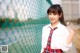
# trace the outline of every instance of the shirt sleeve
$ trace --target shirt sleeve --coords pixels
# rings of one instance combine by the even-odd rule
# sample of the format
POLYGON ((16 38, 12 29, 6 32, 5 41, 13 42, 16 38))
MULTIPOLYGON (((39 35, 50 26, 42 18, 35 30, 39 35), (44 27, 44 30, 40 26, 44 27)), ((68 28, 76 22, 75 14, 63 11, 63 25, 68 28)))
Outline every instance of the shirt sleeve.
POLYGON ((64 33, 66 37, 64 40, 63 46, 62 49, 65 53, 66 52, 71 49, 72 45, 72 42, 69 44, 66 43, 69 35, 70 35, 69 31, 67 30, 66 29, 64 33))
POLYGON ((64 43, 64 47, 63 45, 62 49, 65 53, 66 51, 67 53, 68 49, 69 51, 72 46, 72 42, 69 44, 68 45, 65 41, 64 43))
POLYGON ((43 26, 42 32, 42 36, 41 47, 41 53, 43 52, 43 38, 44 32, 43 33, 44 29, 44 28, 43 26))

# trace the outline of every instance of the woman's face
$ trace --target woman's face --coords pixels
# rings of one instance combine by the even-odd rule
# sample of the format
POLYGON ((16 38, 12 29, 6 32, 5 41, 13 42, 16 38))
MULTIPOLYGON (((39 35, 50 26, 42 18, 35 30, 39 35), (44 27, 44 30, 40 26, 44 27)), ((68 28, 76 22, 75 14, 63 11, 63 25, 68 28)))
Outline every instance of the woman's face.
POLYGON ((48 16, 50 20, 50 21, 52 24, 58 22, 59 22, 60 15, 58 14, 49 13, 48 16))

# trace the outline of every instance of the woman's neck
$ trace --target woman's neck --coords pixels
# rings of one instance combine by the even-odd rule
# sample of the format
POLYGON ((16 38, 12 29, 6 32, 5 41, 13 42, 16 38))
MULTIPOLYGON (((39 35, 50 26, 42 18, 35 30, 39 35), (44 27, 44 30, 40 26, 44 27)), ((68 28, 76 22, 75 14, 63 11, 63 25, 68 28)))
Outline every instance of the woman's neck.
POLYGON ((59 22, 51 23, 51 25, 53 28, 57 26, 56 25, 60 22, 58 21, 59 22))

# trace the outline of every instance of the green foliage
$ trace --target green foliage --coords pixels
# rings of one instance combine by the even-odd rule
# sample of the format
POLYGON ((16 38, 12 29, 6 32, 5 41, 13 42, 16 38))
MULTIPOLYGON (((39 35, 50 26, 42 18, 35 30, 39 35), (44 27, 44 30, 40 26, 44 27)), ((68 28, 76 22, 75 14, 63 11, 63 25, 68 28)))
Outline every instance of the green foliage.
POLYGON ((22 22, 17 19, 18 18, 13 19, 9 18, 0 18, 0 28, 9 28, 18 27, 29 24, 48 24, 49 22, 48 18, 35 19, 29 18, 28 20, 24 21, 22 21, 22 22))
POLYGON ((8 27, 11 28, 14 24, 15 26, 15 22, 16 23, 20 20, 16 19, 6 18, 0 18, 0 28, 4 28, 8 27))

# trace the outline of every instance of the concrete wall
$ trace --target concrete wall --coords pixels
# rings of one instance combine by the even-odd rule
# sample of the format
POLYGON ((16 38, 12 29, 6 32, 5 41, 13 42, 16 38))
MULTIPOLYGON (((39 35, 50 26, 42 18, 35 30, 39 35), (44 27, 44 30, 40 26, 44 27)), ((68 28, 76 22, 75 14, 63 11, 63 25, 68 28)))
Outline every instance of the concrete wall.
POLYGON ((62 5, 65 17, 65 19, 76 19, 80 17, 80 1, 78 0, 62 0, 62 5))

